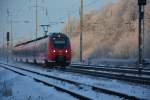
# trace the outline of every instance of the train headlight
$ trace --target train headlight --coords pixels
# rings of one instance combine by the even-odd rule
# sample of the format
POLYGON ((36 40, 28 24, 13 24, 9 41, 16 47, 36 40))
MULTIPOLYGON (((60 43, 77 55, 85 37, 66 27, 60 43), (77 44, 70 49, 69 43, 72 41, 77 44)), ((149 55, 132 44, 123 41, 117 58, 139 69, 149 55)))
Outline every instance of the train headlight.
POLYGON ((66 53, 69 51, 65 50, 66 53))
POLYGON ((54 53, 57 51, 53 50, 54 53))

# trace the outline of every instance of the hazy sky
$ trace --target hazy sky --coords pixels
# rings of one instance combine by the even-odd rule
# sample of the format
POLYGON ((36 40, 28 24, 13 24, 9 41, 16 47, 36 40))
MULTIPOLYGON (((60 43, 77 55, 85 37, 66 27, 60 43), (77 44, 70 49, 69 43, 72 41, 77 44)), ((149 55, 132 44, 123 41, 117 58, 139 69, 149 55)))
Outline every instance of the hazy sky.
MULTIPOLYGON (((0 0, 0 41, 1 39, 0 44, 2 43, 2 33, 7 33, 5 32, 10 31, 10 21, 11 17, 10 16, 12 16, 13 26, 13 30, 14 40, 16 41, 35 38, 35 0, 0 0), (25 21, 27 21, 30 23, 25 23, 25 21), (9 17, 8 18, 8 14, 9 12, 9 17)), ((37 0, 38 1, 38 26, 39 24, 38 31, 38 37, 41 36, 43 31, 41 27, 39 26, 42 24, 49 24, 52 26, 49 28, 49 32, 60 32, 63 25, 61 22, 64 22, 66 19, 68 15, 78 17, 79 15, 79 10, 80 0, 37 0), (46 14, 46 7, 47 9, 47 17, 46 14)), ((105 5, 111 2, 115 2, 118 0, 84 0, 84 12, 85 12, 92 9, 99 9, 105 5)))

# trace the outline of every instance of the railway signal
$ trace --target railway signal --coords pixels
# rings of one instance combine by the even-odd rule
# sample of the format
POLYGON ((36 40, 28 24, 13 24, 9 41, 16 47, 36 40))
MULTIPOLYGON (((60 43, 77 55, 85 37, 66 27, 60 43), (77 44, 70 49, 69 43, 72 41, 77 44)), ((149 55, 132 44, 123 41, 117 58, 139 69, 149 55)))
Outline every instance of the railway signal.
POLYGON ((7 62, 8 64, 9 52, 9 47, 10 37, 10 33, 8 31, 6 34, 7 47, 7 52, 8 50, 7 57, 7 62))
POLYGON ((143 60, 144 51, 143 53, 144 45, 144 7, 146 4, 146 0, 138 0, 139 10, 139 56, 138 60, 139 66, 139 73, 141 73, 142 66, 143 64, 143 62, 144 58, 143 60))
POLYGON ((146 5, 146 2, 148 1, 144 0, 138 0, 138 5, 146 5))
POLYGON ((11 33, 7 32, 7 37, 6 35, 7 38, 6 39, 8 43, 10 40, 10 34, 11 33))

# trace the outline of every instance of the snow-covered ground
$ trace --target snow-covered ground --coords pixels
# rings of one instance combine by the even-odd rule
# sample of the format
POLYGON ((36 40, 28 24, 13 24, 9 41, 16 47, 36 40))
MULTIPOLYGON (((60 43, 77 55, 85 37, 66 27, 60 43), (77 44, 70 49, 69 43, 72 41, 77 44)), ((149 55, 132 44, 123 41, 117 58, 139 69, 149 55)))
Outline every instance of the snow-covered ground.
POLYGON ((38 71, 38 72, 46 74, 55 76, 63 78, 72 80, 77 81, 79 82, 88 84, 100 87, 109 89, 115 91, 127 94, 133 96, 135 96, 141 98, 150 99, 150 85, 143 85, 127 82, 120 81, 118 80, 103 78, 94 77, 85 75, 83 75, 75 73, 71 73, 62 71, 54 70, 49 70, 36 65, 27 64, 19 63, 18 63, 14 62, 16 63, 11 63, 11 64, 19 67, 26 68, 30 69, 34 71, 36 67, 36 71, 38 71))
MULTIPOLYGON (((115 59, 107 58, 109 59, 105 58, 92 58, 94 59, 89 59, 83 60, 82 64, 97 65, 103 66, 104 64, 105 66, 110 65, 107 67, 112 66, 123 66, 121 67, 125 66, 136 67, 136 66, 138 59, 115 59)), ((81 64, 80 59, 74 58, 72 61, 72 63, 79 64, 81 64)), ((149 62, 149 66, 146 66, 150 68, 150 59, 143 59, 146 61, 144 62, 148 64, 149 62)))
MULTIPOLYGON (((143 85, 127 82, 120 81, 118 80, 96 77, 89 76, 80 74, 67 72, 51 69, 42 68, 40 65, 36 65, 21 63, 13 62, 9 62, 9 64, 14 65, 18 67, 26 68, 35 71, 36 68, 36 71, 42 73, 59 77, 71 80, 80 82, 81 83, 85 83, 89 85, 93 85, 95 86, 104 88, 119 92, 127 94, 131 96, 135 96, 141 98, 150 99, 150 85, 143 85)), ((49 100, 49 93, 50 94, 54 96, 50 96, 51 97, 55 98, 51 100, 56 100, 60 98, 64 98, 64 100, 71 99, 76 99, 65 93, 61 93, 57 91, 53 88, 51 87, 47 87, 39 83, 33 81, 33 79, 28 77, 19 76, 11 72, 5 70, 1 68, 0 71, 0 77, 1 87, 4 87, 4 83, 8 83, 8 87, 13 86, 10 88, 14 91, 12 93, 13 95, 9 97, 7 97, 3 96, 2 99, 3 100, 8 100, 8 98, 12 98, 12 100, 15 96, 15 100, 17 99, 20 100, 20 97, 24 96, 21 100, 23 99, 23 100, 31 97, 34 98, 30 100, 49 100), (28 90, 31 90, 31 93, 28 92, 28 90), (16 95, 19 93, 21 95, 16 95), (27 88, 24 89, 24 87, 25 87, 27 88), (27 91, 25 92, 24 90, 25 90, 27 91), (66 96, 67 98, 67 99, 65 98, 66 96), (43 98, 45 99, 40 99, 43 98), (24 92, 22 92, 23 90, 24 92), (38 90, 38 94, 37 92, 38 90), (18 92, 19 91, 21 92, 18 92), (42 94, 43 93, 45 94, 42 94)), ((4 93, 1 92, 0 96, 2 96, 2 94, 4 93)), ((1 97, 0 99, 1 100, 1 97)))
MULTIPOLYGON (((19 70, 21 69, 11 68, 12 69, 18 72, 20 72, 28 76, 29 77, 35 78, 39 80, 41 80, 45 82, 50 84, 54 84, 56 86, 60 87, 64 89, 66 89, 75 93, 83 95, 88 97, 89 98, 96 100, 98 99, 103 100, 107 99, 108 100, 112 99, 113 100, 120 100, 121 98, 119 97, 107 94, 98 92, 92 90, 91 87, 83 85, 78 86, 66 83, 67 82, 60 81, 53 79, 41 76, 42 75, 39 75, 25 71, 19 70)), ((6 67, 8 66, 2 65, 6 67)))
POLYGON ((10 71, 6 70, 2 68, 0 68, 0 100, 73 100, 77 99, 63 92, 58 91, 54 88, 52 87, 48 87, 42 84, 43 83, 38 83, 36 82, 31 78, 25 76, 21 76, 10 71))

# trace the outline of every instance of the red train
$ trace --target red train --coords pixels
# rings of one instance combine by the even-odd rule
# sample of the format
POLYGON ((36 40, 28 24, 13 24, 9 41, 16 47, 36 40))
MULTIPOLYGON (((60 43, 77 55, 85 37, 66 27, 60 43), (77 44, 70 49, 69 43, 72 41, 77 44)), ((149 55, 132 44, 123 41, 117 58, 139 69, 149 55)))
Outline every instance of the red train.
POLYGON ((53 33, 53 34, 38 38, 35 40, 28 41, 20 44, 18 44, 15 46, 14 47, 13 52, 15 60, 20 61, 26 62, 43 63, 47 65, 48 66, 53 66, 57 65, 62 66, 68 66, 71 62, 71 47, 69 38, 64 34, 62 33, 53 33))

